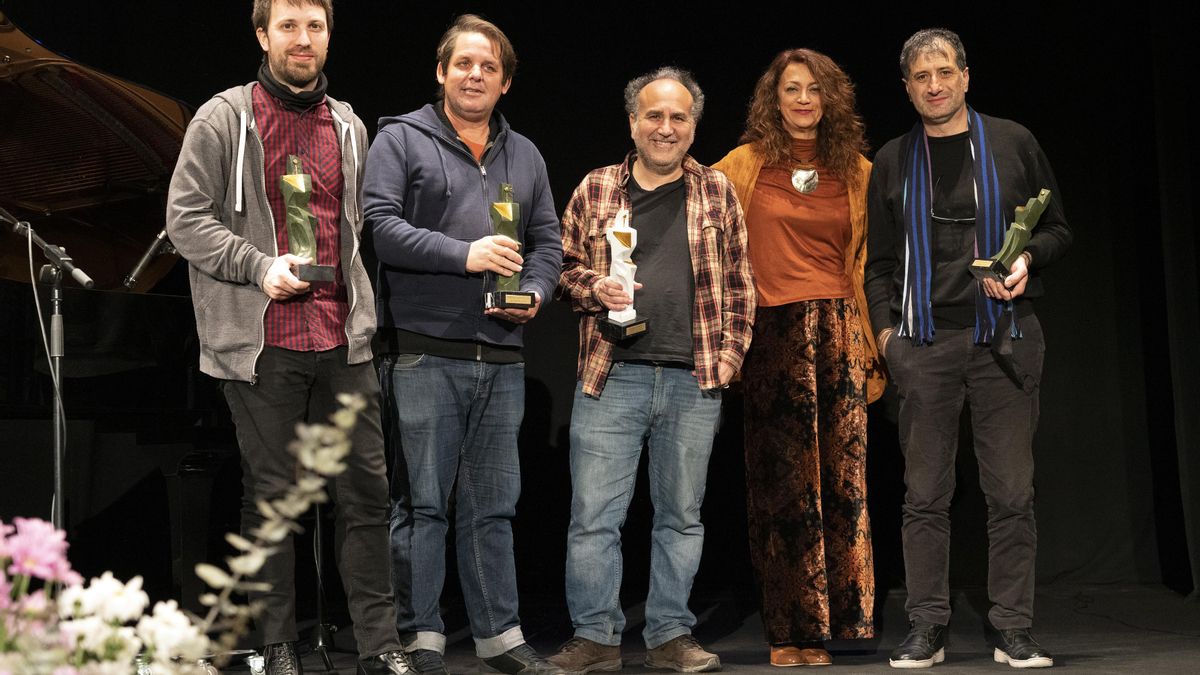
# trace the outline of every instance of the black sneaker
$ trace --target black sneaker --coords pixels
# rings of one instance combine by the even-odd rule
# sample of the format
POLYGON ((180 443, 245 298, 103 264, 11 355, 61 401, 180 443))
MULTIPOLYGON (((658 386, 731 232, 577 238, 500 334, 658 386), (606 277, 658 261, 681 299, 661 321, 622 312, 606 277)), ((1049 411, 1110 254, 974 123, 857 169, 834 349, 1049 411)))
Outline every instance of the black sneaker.
POLYGON ((1027 629, 994 630, 994 661, 998 663, 1006 663, 1015 668, 1040 668, 1053 666, 1053 659, 1049 652, 1040 646, 1027 629))
POLYGON ((391 651, 358 661, 358 675, 406 675, 414 672, 406 655, 400 651, 391 651))
POLYGON ((418 649, 409 653, 410 662, 417 673, 424 675, 449 675, 442 654, 438 651, 427 649, 418 649))
POLYGON ((263 648, 264 665, 266 675, 303 675, 303 669, 295 648, 295 642, 286 642, 267 645, 263 648))
POLYGON ((889 665, 894 668, 928 668, 944 660, 944 650, 946 626, 918 621, 910 622, 910 630, 904 641, 890 653, 889 665))
POLYGON ((497 671, 511 675, 565 675, 566 671, 542 658, 528 643, 523 643, 500 655, 483 659, 486 665, 497 671))

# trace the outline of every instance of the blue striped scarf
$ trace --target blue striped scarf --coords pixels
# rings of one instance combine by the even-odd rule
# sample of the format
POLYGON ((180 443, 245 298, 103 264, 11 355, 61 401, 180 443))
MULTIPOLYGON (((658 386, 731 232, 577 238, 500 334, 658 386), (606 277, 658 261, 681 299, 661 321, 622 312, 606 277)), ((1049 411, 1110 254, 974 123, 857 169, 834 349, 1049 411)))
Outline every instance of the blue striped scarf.
MULTIPOLYGON (((935 332, 931 304, 932 265, 931 246, 931 217, 932 184, 928 140, 922 123, 918 122, 908 136, 909 155, 904 174, 904 219, 906 234, 905 269, 900 325, 898 335, 910 338, 914 345, 932 344, 935 332)), ((991 146, 980 115, 968 106, 971 154, 974 164, 976 211, 975 257, 990 257, 1000 249, 1005 233, 1005 219, 1002 208, 1000 187, 991 146)), ((992 340, 1002 311, 1011 311, 1011 304, 988 298, 977 285, 975 298, 976 318, 974 337, 977 344, 989 344, 992 340)), ((1012 337, 1020 337, 1014 320, 1011 324, 1012 337)))

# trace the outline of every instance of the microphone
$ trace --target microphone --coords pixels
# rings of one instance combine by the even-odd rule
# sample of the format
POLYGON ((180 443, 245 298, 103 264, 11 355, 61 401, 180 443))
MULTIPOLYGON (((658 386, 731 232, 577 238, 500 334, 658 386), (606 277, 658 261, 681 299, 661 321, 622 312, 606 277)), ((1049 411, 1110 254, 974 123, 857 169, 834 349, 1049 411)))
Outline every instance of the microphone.
POLYGON ((94 281, 85 272, 74 265, 72 260, 61 247, 46 243, 26 222, 17 220, 11 213, 0 207, 0 219, 12 226, 12 231, 22 237, 29 238, 42 250, 44 254, 53 264, 69 274, 81 286, 89 289, 94 287, 94 281))
POLYGON ((0 207, 0 220, 1 220, 11 225, 14 232, 25 237, 22 227, 23 223, 17 219, 10 213, 2 207, 0 207))
POLYGON ((158 254, 164 243, 168 243, 167 234, 167 230, 163 229, 156 237, 136 264, 132 271, 127 275, 123 281, 123 286, 128 290, 132 290, 136 284, 139 278, 152 261, 158 254))

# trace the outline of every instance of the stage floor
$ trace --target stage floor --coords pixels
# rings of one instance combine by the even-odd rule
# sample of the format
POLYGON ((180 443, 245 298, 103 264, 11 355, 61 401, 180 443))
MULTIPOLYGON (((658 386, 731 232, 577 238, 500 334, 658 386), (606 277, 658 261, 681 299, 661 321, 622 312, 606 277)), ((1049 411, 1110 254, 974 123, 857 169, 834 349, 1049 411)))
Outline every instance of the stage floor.
MULTIPOLYGON (((1055 656, 1055 670, 1102 674, 1112 673, 1179 674, 1200 672, 1200 602, 1190 601, 1160 586, 1079 586, 1055 585, 1037 589, 1035 637, 1055 656)), ((767 651, 757 613, 747 613, 737 599, 716 597, 694 603, 700 620, 695 632, 702 643, 722 657, 723 672, 740 673, 780 672, 766 664, 767 651)), ((1007 665, 994 663, 981 628, 987 607, 984 589, 968 589, 954 592, 954 613, 947 645, 946 661, 933 668, 939 673, 993 673, 1010 671, 1007 665)), ((848 673, 888 673, 887 654, 906 634, 903 591, 893 591, 885 598, 877 622, 881 633, 873 640, 830 643, 835 670, 848 673)), ((527 640, 545 654, 553 651, 571 633, 561 601, 523 598, 522 616, 527 640)), ((490 671, 481 669, 465 626, 448 635, 447 664, 451 674, 471 674, 490 671)), ((625 608, 629 619, 623 654, 626 674, 663 672, 644 668, 639 605, 625 608)), ((337 653, 333 658, 339 673, 354 673, 354 655, 337 653)), ((319 672, 323 665, 315 653, 304 657, 305 672, 319 672)), ((350 629, 337 633, 338 645, 352 648, 350 629)))

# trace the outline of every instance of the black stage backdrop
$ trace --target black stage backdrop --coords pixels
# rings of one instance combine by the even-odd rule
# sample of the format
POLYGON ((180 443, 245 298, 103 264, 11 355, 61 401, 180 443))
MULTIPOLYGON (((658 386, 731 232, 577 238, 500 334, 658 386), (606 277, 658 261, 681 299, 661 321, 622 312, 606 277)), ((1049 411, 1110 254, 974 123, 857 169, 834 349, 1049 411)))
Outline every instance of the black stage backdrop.
MULTIPOLYGON (((455 14, 473 10, 497 22, 511 36, 521 61, 512 88, 499 106, 514 128, 533 139, 546 158, 559 210, 586 170, 619 160, 631 146, 621 98, 625 81, 664 63, 692 69, 708 96, 692 153, 701 163, 713 163, 737 143, 753 82, 778 49, 809 46, 833 56, 855 81, 872 149, 909 129, 916 118, 899 82, 898 51, 914 29, 943 24, 964 37, 972 78, 968 101, 980 111, 1017 120, 1035 133, 1055 168, 1076 243, 1068 258, 1045 272, 1048 296, 1037 304, 1048 342, 1036 451, 1040 582, 1160 582, 1187 594, 1200 567, 1200 412, 1197 317, 1200 313, 1195 209, 1197 140, 1186 114, 1194 100, 1196 53, 1181 17, 1143 5, 1052 7, 1004 3, 944 4, 921 11, 875 10, 856 3, 736 3, 705 11, 700 3, 414 3, 339 1, 327 71, 331 95, 351 102, 373 135, 377 118, 415 109, 435 96, 435 42, 455 14)), ((219 89, 253 79, 260 55, 249 22, 250 2, 112 2, 0 0, 11 20, 47 47, 83 63, 199 105, 219 89)), ((545 553, 518 564, 527 582, 559 583, 569 496, 566 435, 574 377, 575 321, 565 303, 548 306, 526 334, 530 387, 523 452, 526 468, 517 548, 545 553)), ((714 456, 707 509, 710 543, 699 584, 746 570, 738 411, 732 410, 714 456)), ((902 467, 887 402, 872 407, 871 486, 881 583, 895 585, 902 578, 898 552, 902 467)), ((981 583, 985 558, 983 506, 969 453, 961 455, 954 574, 959 583, 981 583)), ((0 469, 6 486, 21 482, 24 469, 6 458, 0 469)))

